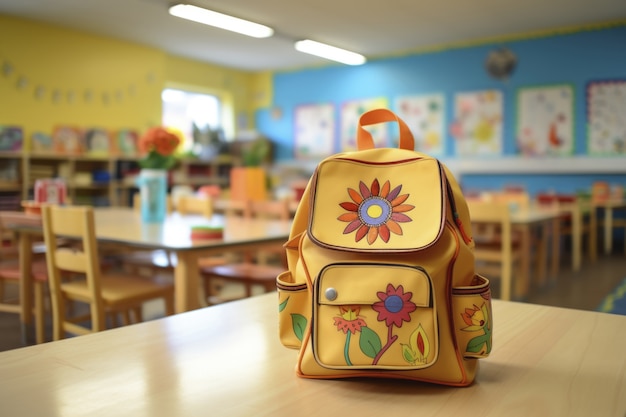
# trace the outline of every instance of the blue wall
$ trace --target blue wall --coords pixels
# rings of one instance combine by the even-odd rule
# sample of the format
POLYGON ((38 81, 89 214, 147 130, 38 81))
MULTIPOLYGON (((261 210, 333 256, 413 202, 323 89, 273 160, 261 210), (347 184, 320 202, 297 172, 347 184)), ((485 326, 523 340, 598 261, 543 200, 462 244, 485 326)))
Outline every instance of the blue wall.
MULTIPOLYGON (((334 66, 273 74, 273 107, 282 109, 282 118, 272 119, 270 108, 257 111, 256 125, 259 131, 277 143, 277 159, 288 160, 293 157, 293 112, 298 105, 316 103, 334 103, 337 122, 341 105, 350 100, 386 97, 391 107, 395 98, 402 95, 430 93, 444 93, 446 102, 446 122, 448 126, 453 119, 453 102, 455 92, 498 88, 504 94, 504 155, 516 155, 515 130, 517 89, 521 87, 567 83, 575 88, 575 155, 585 155, 587 142, 585 89, 589 80, 626 79, 626 26, 584 31, 533 39, 494 44, 371 61, 361 67, 334 66), (517 68, 511 78, 505 82, 492 79, 484 70, 484 61, 490 50, 504 45, 514 52, 518 60, 517 68)), ((527 182, 536 187, 541 178, 517 176, 513 178, 472 175, 463 178, 468 181, 504 183, 527 182)), ((553 184, 568 191, 588 186, 590 176, 564 176, 553 184)), ((454 158, 453 138, 447 134, 445 157, 454 158)), ((626 184, 626 179, 621 175, 607 177, 611 181, 626 184)), ((336 122, 335 139, 339 138, 340 123, 336 122)))

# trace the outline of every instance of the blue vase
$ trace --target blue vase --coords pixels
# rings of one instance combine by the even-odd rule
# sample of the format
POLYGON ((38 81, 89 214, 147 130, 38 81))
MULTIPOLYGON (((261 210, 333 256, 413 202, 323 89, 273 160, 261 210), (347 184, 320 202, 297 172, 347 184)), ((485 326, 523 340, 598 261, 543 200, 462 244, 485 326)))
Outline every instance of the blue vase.
POLYGON ((141 209, 141 217, 143 222, 150 223, 158 223, 163 222, 166 216, 167 182, 167 171, 158 169, 142 169, 138 179, 138 183, 140 191, 141 209))

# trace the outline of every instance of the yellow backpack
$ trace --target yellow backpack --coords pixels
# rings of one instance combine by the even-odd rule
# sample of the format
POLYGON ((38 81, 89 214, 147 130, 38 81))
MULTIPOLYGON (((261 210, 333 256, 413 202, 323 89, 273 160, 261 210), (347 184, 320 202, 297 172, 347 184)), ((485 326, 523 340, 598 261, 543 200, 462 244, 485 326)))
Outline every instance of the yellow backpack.
POLYGON ((300 349, 296 367, 297 376, 311 378, 382 377, 410 379, 459 386, 472 384, 477 368, 477 359, 488 356, 491 350, 492 326, 490 289, 488 280, 474 273, 473 242, 469 233, 471 228, 467 205, 457 183, 447 168, 436 159, 413 150, 413 136, 404 122, 390 110, 378 109, 362 114, 357 131, 358 151, 337 154, 322 161, 311 178, 296 212, 289 241, 285 245, 289 269, 278 277, 280 339, 284 346, 300 349), (371 134, 362 127, 383 122, 398 122, 400 134, 399 148, 375 148, 371 134))

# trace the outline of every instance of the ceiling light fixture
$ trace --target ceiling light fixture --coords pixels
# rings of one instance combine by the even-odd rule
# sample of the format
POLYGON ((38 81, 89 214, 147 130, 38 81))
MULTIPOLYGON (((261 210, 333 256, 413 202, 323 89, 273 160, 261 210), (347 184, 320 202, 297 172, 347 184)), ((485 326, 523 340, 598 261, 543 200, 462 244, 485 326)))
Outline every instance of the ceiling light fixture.
POLYGON ((192 5, 186 4, 177 4, 169 7, 169 13, 174 16, 231 31, 257 38, 264 38, 272 36, 274 32, 272 28, 259 24, 220 13, 192 5))
POLYGON ((360 65, 365 63, 366 59, 363 55, 353 52, 332 46, 311 40, 303 40, 295 42, 295 49, 299 51, 343 63, 349 65, 360 65))

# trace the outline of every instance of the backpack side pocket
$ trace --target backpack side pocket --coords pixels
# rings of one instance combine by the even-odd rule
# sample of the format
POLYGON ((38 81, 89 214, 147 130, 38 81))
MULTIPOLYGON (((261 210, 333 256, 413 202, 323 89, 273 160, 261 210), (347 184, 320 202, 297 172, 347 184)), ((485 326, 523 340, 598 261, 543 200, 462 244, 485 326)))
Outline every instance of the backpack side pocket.
POLYGON ((279 339, 284 346, 291 348, 300 348, 304 334, 308 325, 308 318, 310 315, 310 295, 305 283, 295 283, 291 271, 286 271, 277 276, 277 285, 279 300, 279 339))
POLYGON ((455 287, 452 291, 452 310, 458 346, 464 358, 469 359, 478 359, 487 357, 492 349, 492 337, 493 327, 490 285, 488 279, 476 274, 471 285, 466 287, 455 287))

